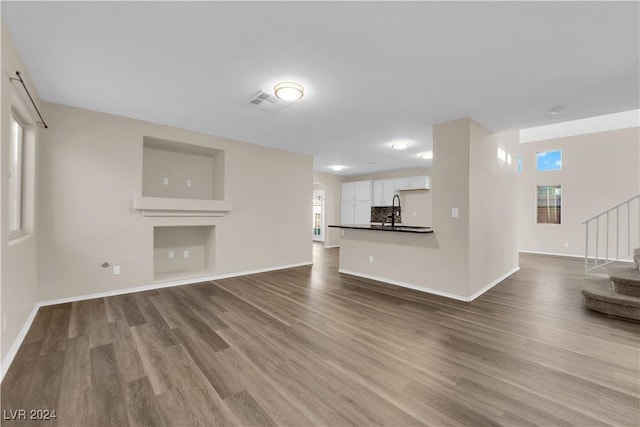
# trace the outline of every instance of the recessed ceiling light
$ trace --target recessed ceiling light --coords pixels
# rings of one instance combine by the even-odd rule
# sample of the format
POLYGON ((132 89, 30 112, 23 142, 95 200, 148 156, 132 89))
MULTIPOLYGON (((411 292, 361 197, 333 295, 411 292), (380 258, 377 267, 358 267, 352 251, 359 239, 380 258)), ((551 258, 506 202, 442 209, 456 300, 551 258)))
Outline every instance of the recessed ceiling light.
POLYGON ((424 160, 432 159, 433 157, 433 152, 423 152, 418 155, 421 159, 426 159, 424 160))
POLYGON ((408 148, 410 144, 410 142, 405 140, 400 140, 392 143, 391 146, 394 149, 399 150, 403 150, 408 148))
POLYGON ((556 106, 550 110, 550 114, 555 115, 557 115, 563 112, 565 107, 563 106, 556 106))
POLYGON ((294 101, 299 99, 303 97, 304 92, 304 88, 301 84, 293 82, 280 82, 274 86, 274 91, 277 98, 288 101, 294 101))
POLYGON ((342 165, 331 165, 333 166, 329 166, 329 168, 335 171, 340 171, 346 168, 346 166, 342 165))

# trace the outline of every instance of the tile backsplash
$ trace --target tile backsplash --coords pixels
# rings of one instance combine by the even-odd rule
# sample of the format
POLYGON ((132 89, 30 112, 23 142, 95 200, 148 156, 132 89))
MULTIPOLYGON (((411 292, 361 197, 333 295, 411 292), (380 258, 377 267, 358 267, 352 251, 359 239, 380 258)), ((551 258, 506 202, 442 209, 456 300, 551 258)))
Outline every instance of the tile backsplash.
MULTIPOLYGON (((371 223, 386 223, 391 222, 391 217, 392 207, 371 207, 371 223)), ((395 223, 401 223, 401 216, 396 216, 395 223)), ((396 212, 399 212, 399 207, 395 207, 396 212)))

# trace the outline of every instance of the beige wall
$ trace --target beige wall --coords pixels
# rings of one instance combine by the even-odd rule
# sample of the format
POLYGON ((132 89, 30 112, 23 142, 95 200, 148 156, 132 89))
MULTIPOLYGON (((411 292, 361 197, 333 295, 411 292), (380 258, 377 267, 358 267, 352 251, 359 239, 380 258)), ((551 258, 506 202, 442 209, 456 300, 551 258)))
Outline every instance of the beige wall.
POLYGON ((469 247, 469 293, 473 294, 505 274, 518 268, 518 227, 519 217, 518 213, 517 158, 514 153, 519 144, 519 136, 517 131, 493 135, 480 125, 472 121, 471 125, 470 166, 469 194, 470 198, 469 247), (511 164, 498 158, 498 148, 502 149, 512 159, 511 164))
POLYGON ((461 299, 469 299, 479 294, 487 287, 517 269, 517 232, 505 232, 502 227, 517 226, 517 197, 514 166, 506 167, 496 157, 498 145, 508 150, 517 143, 517 133, 492 135, 471 119, 465 118, 434 126, 434 157, 432 170, 433 234, 417 234, 346 230, 341 242, 340 270, 461 299), (457 208, 460 216, 452 218, 452 208, 457 208), (497 213, 500 205, 507 208, 497 213))
POLYGON ((325 231, 325 247, 340 246, 340 233, 338 229, 326 227, 329 225, 336 225, 341 223, 341 183, 345 181, 345 177, 337 175, 319 172, 314 172, 313 177, 314 187, 318 189, 325 189, 325 208, 326 212, 325 231))
POLYGON ((8 180, 10 119, 12 109, 16 110, 25 125, 25 135, 29 140, 26 147, 25 160, 30 163, 28 167, 33 173, 37 172, 37 151, 41 144, 34 110, 19 82, 10 82, 8 76, 15 76, 15 71, 20 71, 36 103, 40 105, 37 92, 5 26, 1 27, 1 59, 2 77, 0 86, 1 112, 0 193, 0 216, 1 220, 0 233, 0 316, 2 327, 0 349, 2 360, 8 355, 10 349, 38 299, 37 290, 38 277, 37 266, 37 247, 39 234, 34 222, 33 215, 37 201, 36 187, 33 180, 25 175, 24 190, 28 196, 25 217, 29 234, 17 239, 9 240, 8 231, 8 180))
POLYGON ((526 251, 569 255, 584 256, 585 231, 582 222, 640 193, 640 127, 623 129, 520 144, 519 151, 523 157, 523 170, 520 176, 520 250, 526 251), (536 185, 562 185, 562 224, 536 224, 536 185), (562 149, 562 169, 558 171, 535 172, 536 152, 562 149))
POLYGON ((43 110, 51 126, 42 139, 40 184, 42 188, 40 214, 41 241, 39 246, 40 300, 46 300, 112 291, 153 283, 153 226, 215 226, 215 274, 227 274, 311 262, 311 239, 310 226, 312 183, 312 157, 121 117, 52 104, 43 103, 43 110), (144 217, 132 208, 132 199, 142 194, 142 157, 144 136, 198 145, 225 150, 226 199, 232 202, 231 214, 221 217, 144 217), (103 260, 121 266, 121 274, 116 276, 99 265, 103 260))

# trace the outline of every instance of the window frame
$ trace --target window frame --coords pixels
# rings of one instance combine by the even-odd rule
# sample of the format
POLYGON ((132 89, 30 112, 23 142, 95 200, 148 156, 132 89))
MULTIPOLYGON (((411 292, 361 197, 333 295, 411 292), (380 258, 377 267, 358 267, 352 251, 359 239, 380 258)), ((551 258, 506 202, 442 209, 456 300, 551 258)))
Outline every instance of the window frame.
POLYGON ((562 149, 553 149, 549 150, 541 151, 536 152, 535 161, 535 171, 538 172, 549 172, 558 171, 562 170, 563 166, 563 156, 562 149), (560 153, 560 159, 559 157, 560 165, 560 166, 552 168, 546 169, 540 169, 539 166, 539 162, 540 154, 545 153, 545 155, 549 153, 554 153, 556 152, 560 153))
MULTIPOLYGON (((563 184, 553 184, 551 185, 536 185, 535 199, 536 213, 536 225, 562 225, 562 217, 563 195, 563 184), (542 206, 539 204, 540 198, 539 194, 541 188, 550 188, 559 189, 559 195, 556 195, 553 197, 559 201, 559 205, 556 203, 553 207, 550 205, 542 206), (548 212, 551 207, 553 211, 558 211, 551 214, 549 211, 547 214, 547 218, 557 217, 557 222, 548 221, 540 222, 540 216, 539 212, 542 207, 542 209, 546 208, 548 212)), ((549 198, 547 195, 547 199, 549 198)))
POLYGON ((9 168, 9 184, 8 195, 9 203, 8 222, 9 240, 13 240, 27 234, 25 215, 25 155, 27 150, 26 143, 27 130, 28 126, 19 113, 12 109, 10 116, 10 127, 9 168), (14 178, 10 175, 14 170, 14 155, 13 151, 14 143, 13 126, 14 121, 20 128, 20 139, 18 142, 18 161, 15 166, 17 170, 16 175, 19 175, 16 201, 18 201, 17 218, 14 215, 13 200, 11 196, 12 190, 12 181, 14 178), (18 227, 13 229, 14 219, 17 219, 18 227))

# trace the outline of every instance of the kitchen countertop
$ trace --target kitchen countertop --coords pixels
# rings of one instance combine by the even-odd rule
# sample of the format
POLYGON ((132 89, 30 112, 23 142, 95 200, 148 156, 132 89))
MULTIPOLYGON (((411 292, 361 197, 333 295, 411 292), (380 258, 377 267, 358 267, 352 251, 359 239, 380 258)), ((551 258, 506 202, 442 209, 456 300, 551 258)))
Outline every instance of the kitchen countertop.
POLYGON ((396 226, 387 225, 383 225, 361 224, 344 224, 342 225, 330 225, 327 227, 335 228, 350 229, 365 230, 378 231, 395 232, 414 233, 421 234, 432 233, 434 232, 431 227, 411 226, 396 225, 396 226))

